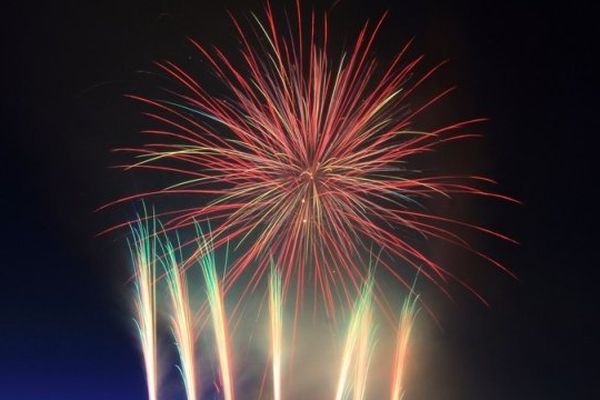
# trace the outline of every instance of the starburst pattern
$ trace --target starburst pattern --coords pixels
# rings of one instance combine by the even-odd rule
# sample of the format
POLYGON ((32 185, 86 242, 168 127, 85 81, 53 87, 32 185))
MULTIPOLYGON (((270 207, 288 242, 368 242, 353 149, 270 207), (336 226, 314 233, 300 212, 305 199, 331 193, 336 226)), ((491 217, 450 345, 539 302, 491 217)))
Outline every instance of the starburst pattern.
POLYGON ((467 194, 512 200, 481 188, 493 181, 479 176, 440 175, 419 169, 414 158, 437 149, 441 144, 477 136, 470 129, 482 119, 465 120, 426 131, 413 126, 416 119, 452 90, 445 90, 424 101, 411 103, 412 95, 439 66, 421 72, 422 57, 408 58, 408 44, 383 68, 371 56, 373 43, 384 19, 363 27, 352 46, 337 59, 328 52, 329 38, 327 14, 320 23, 313 12, 307 25, 302 19, 301 6, 297 7, 297 22, 280 28, 269 4, 263 19, 254 16, 253 30, 244 29, 236 19, 232 19, 241 40, 240 63, 217 48, 210 50, 194 40, 190 41, 223 86, 225 95, 213 95, 186 70, 169 61, 156 62, 178 87, 165 99, 130 96, 150 107, 147 115, 155 126, 143 132, 159 139, 141 148, 120 149, 135 154, 138 160, 125 168, 151 169, 170 173, 178 180, 172 185, 153 192, 134 194, 119 202, 159 195, 198 196, 197 206, 163 211, 167 229, 179 230, 203 221, 212 222, 215 247, 231 242, 243 251, 228 270, 223 289, 226 293, 242 277, 248 290, 253 290, 268 270, 270 256, 281 269, 283 296, 295 287, 295 303, 300 304, 307 287, 322 299, 330 316, 338 302, 350 304, 368 275, 363 266, 373 250, 382 251, 392 261, 380 262, 382 269, 407 286, 409 267, 420 270, 422 275, 444 289, 445 283, 458 278, 416 246, 414 237, 441 240, 466 248, 503 269, 501 264, 473 249, 451 226, 467 227, 508 240, 494 231, 428 212, 421 203, 431 198, 467 194))

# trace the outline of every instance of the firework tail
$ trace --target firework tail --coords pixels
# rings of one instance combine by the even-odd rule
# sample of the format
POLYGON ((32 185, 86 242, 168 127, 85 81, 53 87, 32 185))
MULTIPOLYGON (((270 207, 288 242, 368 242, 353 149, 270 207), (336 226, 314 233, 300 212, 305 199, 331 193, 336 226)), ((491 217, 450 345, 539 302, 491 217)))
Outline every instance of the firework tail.
POLYGON ((403 378, 405 371, 406 360, 408 347, 416 316, 418 313, 417 303, 418 297, 411 291, 403 304, 397 335, 396 351, 394 360, 391 390, 391 400, 402 400, 404 392, 404 385, 403 378))
POLYGON ((374 330, 373 323, 372 312, 369 308, 361 318, 360 327, 360 332, 357 346, 353 388, 353 400, 363 400, 365 399, 368 375, 374 348, 374 330))
POLYGON ((195 347, 195 331, 193 321, 193 314, 190 308, 190 304, 188 292, 188 285, 184 269, 180 267, 177 256, 177 251, 170 240, 166 237, 161 243, 164 256, 161 261, 165 269, 165 276, 168 288, 172 312, 170 318, 171 329, 176 342, 177 349, 181 365, 178 367, 184 386, 187 400, 196 400, 198 391, 196 380, 195 347))
POLYGON ((271 273, 269 289, 269 303, 270 317, 271 339, 272 365, 273 393, 274 400, 281 400, 282 353, 283 347, 282 338, 283 340, 282 309, 282 302, 281 279, 279 274, 273 266, 271 273))
POLYGON ((201 236, 200 244, 205 250, 199 259, 200 266, 206 283, 206 290, 217 348, 217 353, 220 369, 220 374, 221 382, 224 394, 224 400, 234 400, 234 395, 232 373, 232 366, 230 354, 230 347, 226 312, 223 300, 223 295, 220 282, 216 270, 216 264, 214 254, 208 240, 201 236))
MULTIPOLYGON (((135 269, 134 279, 136 320, 145 364, 149 400, 157 400, 158 386, 156 315, 156 296, 157 263, 161 264, 165 271, 164 275, 171 305, 171 327, 176 343, 181 364, 179 368, 188 400, 196 400, 198 391, 196 384, 195 355, 195 332, 190 305, 186 275, 178 260, 182 258, 177 249, 167 237, 162 238, 157 227, 160 223, 153 218, 132 226, 133 239, 129 242, 135 269)), ((373 277, 369 275, 354 306, 344 344, 335 400, 343 400, 350 397, 354 400, 363 400, 366 394, 367 380, 374 347, 374 334, 372 308, 373 277)), ((208 239, 199 230, 200 243, 205 250, 199 261, 206 284, 206 292, 216 343, 222 391, 225 400, 234 400, 232 368, 227 320, 222 291, 217 273, 214 253, 208 239)), ((269 283, 269 305, 273 396, 273 400, 282 400, 283 309, 281 277, 273 265, 269 283)), ((401 400, 404 392, 403 378, 409 341, 418 310, 416 305, 418 297, 411 293, 403 303, 397 334, 397 340, 390 388, 391 400, 401 400)))
MULTIPOLYGON (((342 400, 346 398, 349 386, 348 382, 352 361, 355 357, 356 347, 359 346, 360 337, 364 329, 370 329, 364 325, 368 324, 369 316, 371 312, 372 295, 373 279, 369 277, 363 287, 358 300, 354 306, 344 346, 336 393, 335 400, 342 400)), ((358 387, 364 385, 366 377, 361 377, 358 387)), ((358 370, 366 371, 369 367, 360 366, 358 370)), ((367 361, 370 357, 366 357, 363 361, 367 361)), ((368 349, 363 351, 368 353, 368 349)))
POLYGON ((132 239, 129 243, 134 269, 134 281, 135 293, 134 298, 135 318, 144 361, 148 395, 149 400, 157 400, 158 388, 157 336, 156 330, 156 238, 154 234, 157 225, 153 219, 142 222, 141 217, 136 224, 131 226, 132 234, 132 239))

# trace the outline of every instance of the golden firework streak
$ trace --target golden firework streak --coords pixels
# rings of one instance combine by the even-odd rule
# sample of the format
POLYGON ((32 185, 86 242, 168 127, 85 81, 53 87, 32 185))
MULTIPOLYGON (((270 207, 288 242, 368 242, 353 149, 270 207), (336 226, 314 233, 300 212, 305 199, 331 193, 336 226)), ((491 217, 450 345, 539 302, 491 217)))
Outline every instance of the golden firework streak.
MULTIPOLYGON (((362 347, 359 343, 361 335, 370 318, 372 298, 372 289, 373 283, 372 278, 368 278, 367 282, 363 286, 361 294, 354 307, 343 351, 342 360, 336 393, 335 400, 342 400, 346 398, 346 394, 349 388, 348 381, 350 370, 357 346, 362 347)), ((358 386, 362 386, 365 384, 366 374, 358 381, 358 386)), ((369 367, 359 366, 358 368, 364 372, 369 367)), ((357 392, 355 389, 355 395, 365 388, 359 388, 357 392)), ((364 359, 368 360, 369 356, 364 359)))
POLYGON ((274 400, 281 400, 282 351, 283 347, 282 338, 283 334, 282 315, 282 303, 281 280, 280 275, 272 268, 269 289, 270 320, 271 334, 272 367, 273 389, 273 396, 274 400))
POLYGON ((217 347, 218 358, 220 366, 220 372, 224 395, 224 400, 233 400, 234 396, 230 352, 229 335, 228 335, 226 311, 223 302, 223 296, 220 283, 217 274, 214 253, 204 238, 203 248, 209 249, 198 259, 200 264, 206 284, 206 289, 217 347))
MULTIPOLYGON (((157 400, 158 388, 157 346, 156 339, 156 240, 154 235, 150 236, 148 223, 140 221, 131 227, 133 239, 129 244, 134 268, 135 293, 134 297, 135 319, 144 360, 148 395, 149 400, 157 400)), ((153 219, 153 229, 156 223, 153 219)))
POLYGON ((184 270, 179 265, 176 251, 171 242, 166 237, 163 243, 161 241, 165 257, 161 260, 166 271, 166 277, 171 303, 171 313, 170 317, 171 327, 176 344, 181 364, 179 368, 185 389, 187 400, 197 400, 196 374, 195 355, 195 332, 188 294, 188 285, 184 270))
POLYGON ((399 400, 403 398, 404 392, 404 387, 403 378, 405 370, 408 347, 411 333, 413 329, 415 318, 418 312, 416 305, 418 297, 410 294, 404 302, 402 309, 397 335, 397 344, 394 362, 391 390, 391 400, 399 400))

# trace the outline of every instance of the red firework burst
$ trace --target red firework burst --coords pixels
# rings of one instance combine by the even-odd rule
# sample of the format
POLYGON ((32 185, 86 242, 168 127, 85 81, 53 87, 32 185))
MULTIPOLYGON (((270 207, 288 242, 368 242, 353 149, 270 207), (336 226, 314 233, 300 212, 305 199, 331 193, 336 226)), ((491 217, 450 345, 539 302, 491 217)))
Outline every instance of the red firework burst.
MULTIPOLYGON (((305 26, 297 3, 297 22, 280 29, 270 5, 266 6, 264 21, 256 16, 252 31, 244 30, 235 18, 231 18, 241 40, 241 63, 236 63, 220 49, 209 50, 195 41, 191 42, 227 90, 226 96, 214 97, 189 73, 170 61, 156 63, 180 88, 166 100, 132 96, 153 110, 147 114, 157 127, 143 132, 166 140, 139 148, 121 149, 135 154, 140 159, 127 167, 166 171, 180 178, 176 184, 156 191, 128 196, 119 202, 159 195, 199 195, 201 206, 166 211, 168 230, 189 227, 196 221, 212 221, 215 247, 231 241, 244 250, 229 269, 225 281, 226 290, 244 275, 252 288, 262 279, 272 257, 281 270, 284 294, 294 285, 298 305, 307 284, 321 295, 330 311, 338 301, 352 300, 367 275, 365 258, 374 250, 381 250, 403 264, 420 270, 423 275, 443 288, 443 283, 456 277, 425 254, 408 238, 416 235, 446 241, 473 251, 503 269, 499 263, 475 251, 449 227, 456 224, 507 239, 490 230, 424 211, 419 202, 432 197, 465 194, 511 199, 480 188, 491 180, 477 176, 430 175, 412 167, 415 156, 431 151, 442 143, 470 138, 469 127, 482 119, 466 120, 425 132, 413 126, 415 118, 449 93, 450 88, 416 106, 409 107, 408 98, 439 66, 417 75, 422 57, 406 60, 407 44, 384 69, 377 66, 370 50, 385 15, 372 27, 365 23, 351 48, 334 62, 328 53, 327 15, 318 23, 314 13, 305 26)), ((386 272, 404 284, 404 271, 391 262, 381 262, 386 272)))

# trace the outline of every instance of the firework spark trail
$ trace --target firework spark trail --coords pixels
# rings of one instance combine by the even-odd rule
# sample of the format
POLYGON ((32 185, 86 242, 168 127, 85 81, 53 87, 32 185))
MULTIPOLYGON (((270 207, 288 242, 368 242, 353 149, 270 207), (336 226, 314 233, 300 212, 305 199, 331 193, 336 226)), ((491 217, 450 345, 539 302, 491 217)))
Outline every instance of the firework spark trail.
MULTIPOLYGON (((188 285, 184 269, 180 268, 181 253, 170 239, 161 233, 160 222, 152 216, 151 223, 140 221, 132 227, 133 239, 129 242, 135 269, 134 275, 136 320, 145 363, 149 400, 157 400, 158 385, 157 380, 157 292, 156 287, 157 265, 161 264, 165 270, 165 280, 170 303, 171 327, 176 343, 181 363, 179 370, 188 400, 196 400, 198 392, 196 385, 195 356, 195 340, 196 336, 189 305, 188 285)), ((372 305, 373 295, 373 279, 370 273, 354 305, 343 348, 335 400, 364 400, 367 390, 367 382, 374 346, 374 325, 372 305)), ((216 344, 221 384, 218 388, 223 394, 225 400, 234 400, 232 365, 230 354, 231 349, 224 303, 216 268, 215 256, 209 241, 198 226, 199 244, 207 251, 198 259, 206 284, 208 311, 206 317, 212 320, 216 344)), ((282 374, 283 330, 283 300, 281 278, 273 265, 269 283, 269 317, 272 360, 273 400, 281 400, 283 393, 281 382, 282 374)), ((392 380, 390 387, 392 400, 400 400, 403 392, 402 378, 405 367, 407 348, 416 313, 417 296, 409 295, 403 305, 399 325, 392 380)))
POLYGON ((406 360, 410 338, 413 328, 416 316, 418 312, 417 303, 418 296, 413 295, 412 291, 404 302, 401 313, 399 326, 397 333, 395 358, 394 358, 391 392, 391 400, 402 400, 404 393, 404 385, 403 380, 406 364, 406 360))
POLYGON ((148 395, 149 400, 157 400, 158 390, 158 374, 156 320, 156 240, 150 236, 156 229, 156 225, 152 223, 152 232, 147 223, 139 220, 137 224, 131 226, 133 238, 129 245, 134 267, 135 289, 134 303, 137 326, 144 362, 148 395))
MULTIPOLYGON (((335 400, 341 400, 345 399, 349 389, 348 381, 353 358, 354 360, 356 356, 356 348, 361 339, 360 337, 364 330, 370 330, 369 325, 371 309, 373 280, 370 276, 365 284, 364 284, 359 298, 354 305, 343 351, 341 364, 336 393, 335 400)), ((359 377, 358 386, 361 386, 358 392, 354 391, 355 395, 360 393, 361 389, 364 390, 363 384, 365 383, 368 366, 360 365, 355 365, 356 370, 366 375, 359 377)), ((360 361, 368 363, 370 357, 366 357, 360 361)), ((364 351, 368 353, 368 348, 363 348, 359 353, 364 351)), ((359 354, 359 359, 362 358, 359 354)), ((354 385, 358 384, 355 381, 354 385)))
POLYGON ((274 400, 281 400, 282 387, 281 389, 282 365, 283 339, 283 315, 282 304, 281 279, 275 268, 272 268, 269 289, 269 301, 271 337, 272 368, 273 390, 273 396, 274 400))
MULTIPOLYGON (((448 198, 459 193, 513 200, 483 188, 494 181, 480 176, 436 175, 432 166, 415 165, 414 158, 438 149, 441 144, 474 137, 472 125, 484 119, 465 120, 430 130, 417 129, 415 120, 453 89, 446 90, 420 103, 410 104, 411 96, 440 66, 418 73, 423 56, 407 59, 408 44, 381 70, 372 56, 372 46, 384 18, 372 26, 365 24, 351 47, 337 61, 330 56, 327 15, 320 23, 313 12, 307 31, 302 30, 301 4, 297 1, 297 26, 280 27, 269 3, 263 20, 254 15, 255 25, 250 34, 233 18, 241 43, 241 65, 218 49, 211 50, 191 41, 228 93, 222 97, 212 95, 181 68, 168 60, 156 63, 180 88, 166 100, 131 96, 153 110, 146 113, 156 126, 143 132, 158 139, 144 147, 119 149, 135 154, 139 161, 123 167, 149 169, 172 174, 179 180, 167 188, 126 197, 116 202, 162 195, 212 197, 210 202, 189 208, 166 211, 168 230, 189 227, 197 221, 215 221, 214 244, 217 248, 231 241, 244 251, 224 278, 223 289, 226 293, 239 278, 248 279, 247 290, 253 290, 268 270, 270 253, 281 270, 284 296, 294 281, 296 303, 301 302, 306 285, 320 292, 330 318, 337 303, 351 303, 366 276, 363 257, 374 246, 420 272, 444 291, 452 280, 472 290, 470 286, 421 251, 411 236, 442 240, 466 249, 506 271, 500 263, 476 251, 455 232, 455 228, 468 228, 509 240, 504 236, 484 228, 423 211, 422 203, 433 197, 448 198)), ((407 287, 405 270, 400 272, 393 263, 382 263, 383 269, 407 287)), ((185 266, 192 266, 195 256, 185 266)))
POLYGON ((214 254, 206 238, 202 235, 201 243, 202 249, 207 249, 198 260, 201 267, 206 285, 206 290, 213 327, 215 337, 217 345, 217 352, 220 369, 220 374, 224 395, 224 400, 234 400, 232 367, 228 329, 227 326, 227 317, 225 307, 223 303, 223 294, 216 270, 216 264, 214 254))
POLYGON ((353 387, 353 400, 364 400, 366 393, 368 375, 374 348, 374 330, 372 312, 371 310, 367 310, 360 323, 360 332, 357 346, 353 387))
POLYGON ((174 247, 172 242, 165 237, 164 240, 160 241, 165 257, 161 258, 161 262, 166 270, 166 278, 171 304, 171 309, 170 322, 181 364, 179 369, 185 389, 187 400, 197 400, 197 394, 195 352, 195 333, 193 321, 193 314, 190 308, 190 302, 188 292, 188 285, 185 272, 180 266, 177 256, 177 251, 174 247))

